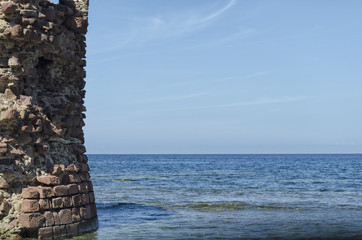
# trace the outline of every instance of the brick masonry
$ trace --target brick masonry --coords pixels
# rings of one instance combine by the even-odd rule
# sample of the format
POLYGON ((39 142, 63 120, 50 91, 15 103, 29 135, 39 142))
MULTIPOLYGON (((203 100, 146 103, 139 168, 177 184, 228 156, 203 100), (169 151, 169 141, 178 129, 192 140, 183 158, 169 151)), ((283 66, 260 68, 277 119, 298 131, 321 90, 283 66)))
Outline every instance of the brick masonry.
POLYGON ((55 237, 68 237, 96 230, 98 226, 95 197, 90 179, 88 161, 85 153, 83 129, 85 114, 84 100, 86 38, 89 0, 60 0, 58 5, 48 0, 0 0, 0 239, 7 239, 15 236, 22 237, 33 237, 41 239, 51 239, 55 237))

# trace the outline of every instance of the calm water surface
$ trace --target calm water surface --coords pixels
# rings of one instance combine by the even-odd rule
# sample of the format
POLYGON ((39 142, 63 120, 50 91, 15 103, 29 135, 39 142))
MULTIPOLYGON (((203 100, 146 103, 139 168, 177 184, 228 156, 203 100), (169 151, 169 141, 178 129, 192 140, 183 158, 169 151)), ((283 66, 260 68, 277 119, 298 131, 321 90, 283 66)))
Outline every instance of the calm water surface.
POLYGON ((79 239, 200 239, 362 239, 362 154, 352 155, 88 155, 92 179, 96 196, 100 227, 97 233, 84 236, 79 239))

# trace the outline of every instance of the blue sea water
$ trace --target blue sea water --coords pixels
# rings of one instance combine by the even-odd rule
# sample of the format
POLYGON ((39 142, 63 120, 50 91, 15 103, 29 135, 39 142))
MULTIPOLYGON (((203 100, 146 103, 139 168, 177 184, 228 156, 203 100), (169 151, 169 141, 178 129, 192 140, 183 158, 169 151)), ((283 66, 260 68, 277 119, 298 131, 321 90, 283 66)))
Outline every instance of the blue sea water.
POLYGON ((203 239, 362 239, 362 154, 310 155, 284 155, 88 155, 98 211, 100 229, 95 233, 86 235, 78 239, 203 239))

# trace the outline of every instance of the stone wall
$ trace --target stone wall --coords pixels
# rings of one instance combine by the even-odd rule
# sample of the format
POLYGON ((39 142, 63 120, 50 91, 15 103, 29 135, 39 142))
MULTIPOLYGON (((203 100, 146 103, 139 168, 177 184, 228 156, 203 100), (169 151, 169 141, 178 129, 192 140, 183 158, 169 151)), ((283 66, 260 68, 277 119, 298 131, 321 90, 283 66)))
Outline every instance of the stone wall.
POLYGON ((98 226, 94 195, 88 172, 87 158, 85 154, 84 139, 82 127, 85 109, 83 99, 85 95, 84 87, 85 83, 85 35, 87 31, 88 0, 60 0, 58 5, 46 0, 0 0, 0 234, 3 239, 13 236, 48 238, 55 236, 72 236, 96 230, 98 226))

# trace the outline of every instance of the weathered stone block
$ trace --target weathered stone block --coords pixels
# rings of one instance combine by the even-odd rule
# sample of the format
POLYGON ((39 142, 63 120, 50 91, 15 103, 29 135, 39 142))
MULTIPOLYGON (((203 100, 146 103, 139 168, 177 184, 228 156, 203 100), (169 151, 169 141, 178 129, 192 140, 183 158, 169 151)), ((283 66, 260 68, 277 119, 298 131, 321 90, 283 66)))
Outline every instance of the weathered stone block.
POLYGON ((72 199, 73 206, 78 207, 83 205, 82 202, 82 196, 79 194, 75 195, 74 196, 73 194, 72 199))
POLYGON ((63 208, 64 207, 63 200, 61 197, 56 198, 52 199, 52 208, 55 209, 63 208))
POLYGON ((76 184, 70 184, 66 186, 68 191, 68 194, 71 195, 77 194, 79 193, 78 189, 78 185, 76 184))
POLYGON ((59 211, 59 216, 61 225, 62 224, 68 224, 72 223, 72 213, 70 209, 63 209, 59 211))
POLYGON ((42 214, 38 213, 26 213, 19 216, 19 222, 20 226, 21 226, 29 228, 39 228, 45 226, 45 218, 42 214))
POLYGON ((38 231, 38 239, 53 239, 53 228, 51 227, 46 227, 44 228, 40 228, 38 231))
POLYGON ((38 200, 28 199, 24 199, 22 202, 22 204, 21 211, 26 213, 33 212, 38 212, 40 209, 39 205, 38 200))
POLYGON ((79 223, 78 229, 79 233, 85 233, 97 230, 98 228, 98 219, 96 218, 91 218, 93 219, 83 220, 79 223))
POLYGON ((66 186, 62 185, 60 186, 56 186, 53 188, 54 196, 64 196, 68 195, 68 191, 66 186))
POLYGON ((80 209, 78 208, 72 208, 72 221, 75 222, 79 222, 81 220, 80 209))
POLYGON ((89 194, 82 194, 82 204, 84 205, 89 204, 90 200, 89 202, 89 194))
POLYGON ((52 212, 48 211, 47 210, 44 214, 45 220, 45 224, 47 227, 52 226, 55 224, 54 216, 52 212))
POLYGON ((64 164, 57 164, 53 166, 53 169, 52 174, 54 175, 58 175, 62 174, 65 170, 65 168, 64 164))
POLYGON ((26 187, 28 188, 23 188, 22 191, 22 197, 26 199, 38 199, 39 197, 39 192, 37 187, 26 187))
POLYGON ((79 176, 82 182, 88 182, 90 178, 90 176, 88 172, 82 172, 84 173, 79 173, 79 176))
POLYGON ((81 180, 78 174, 67 174, 69 175, 65 175, 63 178, 63 182, 64 184, 77 183, 81 182, 81 180))
POLYGON ((48 198, 53 197, 53 191, 51 187, 39 187, 38 189, 40 198, 48 198))
POLYGON ((2 4, 1 3, 2 12, 5 14, 11 14, 15 12, 17 8, 17 5, 12 2, 7 2, 2 4))
POLYGON ((62 198, 63 204, 65 208, 68 208, 72 206, 72 198, 67 196, 68 197, 64 197, 62 198))
POLYGON ((89 170, 89 165, 86 163, 82 163, 81 166, 81 172, 88 172, 89 170))
POLYGON ((71 172, 76 173, 80 171, 80 169, 77 165, 73 164, 69 164, 71 165, 67 166, 65 170, 71 172))
POLYGON ((61 223, 60 222, 60 218, 58 213, 57 212, 53 212, 54 224, 56 225, 60 225, 61 223))
POLYGON ((77 236, 78 234, 78 227, 79 223, 75 223, 67 225, 66 224, 67 235, 70 236, 77 236))
POLYGON ((93 191, 93 186, 92 182, 89 181, 87 182, 88 186, 88 191, 91 191, 89 192, 93 191))
POLYGON ((43 184, 48 185, 58 185, 60 184, 60 180, 59 177, 50 175, 46 176, 41 176, 37 177, 37 181, 43 184))
POLYGON ((49 199, 39 199, 39 206, 41 211, 45 210, 49 210, 51 208, 51 204, 49 199))
POLYGON ((53 229, 54 236, 60 238, 65 237, 67 232, 66 231, 66 226, 64 225, 60 225, 62 226, 54 226, 53 229))
POLYGON ((88 183, 84 182, 83 182, 78 185, 78 189, 80 193, 87 193, 88 191, 88 183))

